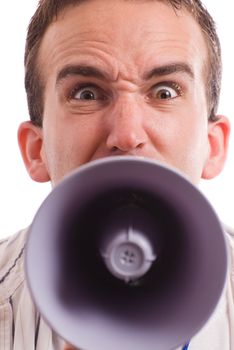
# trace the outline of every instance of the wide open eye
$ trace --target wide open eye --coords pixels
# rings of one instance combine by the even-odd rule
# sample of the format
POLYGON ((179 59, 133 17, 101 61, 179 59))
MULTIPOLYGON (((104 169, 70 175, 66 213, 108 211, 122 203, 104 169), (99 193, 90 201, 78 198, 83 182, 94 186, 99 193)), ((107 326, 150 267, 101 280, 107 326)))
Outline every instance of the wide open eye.
POLYGON ((74 88, 71 94, 71 98, 77 100, 85 100, 89 101, 92 100, 96 100, 105 99, 105 96, 103 91, 97 87, 93 86, 84 86, 80 87, 76 87, 75 90, 74 88))
POLYGON ((175 98, 181 95, 181 91, 179 86, 176 84, 170 86, 165 84, 159 84, 161 85, 157 85, 152 89, 151 93, 151 97, 155 99, 163 100, 167 100, 175 98))

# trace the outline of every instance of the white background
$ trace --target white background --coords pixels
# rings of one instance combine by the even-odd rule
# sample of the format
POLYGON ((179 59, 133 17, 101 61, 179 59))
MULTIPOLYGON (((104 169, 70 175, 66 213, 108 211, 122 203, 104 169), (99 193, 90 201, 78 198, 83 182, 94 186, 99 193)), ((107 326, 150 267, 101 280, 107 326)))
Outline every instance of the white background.
MULTIPOLYGON (((24 44, 28 22, 36 7, 37 0, 1 1, 0 22, 0 111, 1 124, 0 133, 0 215, 0 237, 5 237, 12 234, 18 230, 29 225, 38 207, 50 190, 50 184, 37 184, 30 179, 25 170, 17 145, 17 129, 20 122, 29 118, 24 90, 24 71, 23 66, 24 44)), ((223 86, 219 112, 228 116, 232 122, 233 114, 234 88, 234 60, 233 19, 234 3, 229 0, 204 0, 204 4, 215 18, 222 45, 224 67, 223 86)), ((230 145, 230 151, 225 170, 216 180, 201 182, 201 188, 210 200, 223 221, 234 227, 234 212, 232 201, 234 194, 234 142, 232 137, 230 145)))

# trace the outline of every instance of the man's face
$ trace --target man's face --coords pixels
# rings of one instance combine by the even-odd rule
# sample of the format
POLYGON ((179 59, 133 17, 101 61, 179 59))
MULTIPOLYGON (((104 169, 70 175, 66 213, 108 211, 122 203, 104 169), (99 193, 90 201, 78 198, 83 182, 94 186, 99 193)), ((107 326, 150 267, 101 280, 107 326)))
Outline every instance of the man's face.
POLYGON ((78 6, 68 8, 49 27, 43 39, 39 56, 40 70, 45 83, 43 125, 42 132, 43 144, 41 153, 50 179, 54 185, 67 173, 85 163, 98 158, 117 155, 133 155, 153 158, 175 167, 186 174, 196 184, 201 177, 210 151, 208 132, 209 126, 208 122, 204 67, 207 59, 207 50, 205 40, 197 23, 186 11, 176 13, 169 5, 155 1, 135 1, 97 0, 85 2, 78 6))

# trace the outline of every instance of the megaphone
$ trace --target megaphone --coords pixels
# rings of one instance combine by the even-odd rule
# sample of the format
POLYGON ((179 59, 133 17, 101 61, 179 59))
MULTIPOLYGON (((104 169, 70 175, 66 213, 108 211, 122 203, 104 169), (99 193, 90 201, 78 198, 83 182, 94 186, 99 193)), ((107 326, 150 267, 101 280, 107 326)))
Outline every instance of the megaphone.
POLYGON ((214 311, 224 288, 227 270, 227 252, 225 238, 219 221, 213 209, 203 195, 187 180, 174 170, 150 160, 133 157, 112 157, 88 163, 59 183, 50 194, 39 209, 30 228, 26 252, 26 274, 32 297, 40 312, 49 325, 63 338, 76 347, 87 350, 165 350, 174 349, 184 344, 202 328, 214 311))

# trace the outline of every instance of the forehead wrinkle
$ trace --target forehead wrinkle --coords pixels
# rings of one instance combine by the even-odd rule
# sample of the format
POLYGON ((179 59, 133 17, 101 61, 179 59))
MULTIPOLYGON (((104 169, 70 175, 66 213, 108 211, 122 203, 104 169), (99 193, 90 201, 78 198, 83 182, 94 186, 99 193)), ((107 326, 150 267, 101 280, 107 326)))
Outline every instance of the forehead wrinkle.
POLYGON ((114 54, 111 50, 110 46, 104 41, 97 41, 87 40, 77 41, 77 45, 71 45, 71 42, 66 39, 64 39, 57 44, 52 46, 53 50, 50 50, 49 57, 52 58, 49 67, 48 64, 48 56, 42 55, 40 61, 44 66, 47 65, 47 69, 50 70, 50 66, 53 70, 54 66, 57 71, 62 69, 63 66, 74 65, 78 65, 91 66, 102 71, 103 71, 103 75, 108 75, 110 80, 115 80, 118 73, 118 61, 114 58, 114 54))
MULTIPOLYGON (((93 29, 93 22, 90 22, 89 30, 79 31, 79 22, 76 27, 72 26, 70 31, 66 31, 66 27, 56 32, 61 23, 59 19, 51 25, 49 30, 46 34, 50 40, 47 42, 46 49, 52 59, 49 67, 46 55, 42 56, 46 58, 44 62, 47 67, 47 73, 58 64, 57 70, 66 63, 80 62, 81 57, 90 57, 90 61, 89 65, 93 65, 94 60, 98 63, 94 66, 104 66, 106 70, 110 70, 114 81, 121 79, 128 81, 135 81, 139 76, 142 77, 145 70, 149 67, 148 60, 151 62, 150 67, 161 65, 168 61, 167 52, 168 48, 165 46, 185 52, 187 56, 186 60, 192 59, 194 55, 194 50, 190 46, 190 52, 184 47, 176 35, 177 31, 174 32, 162 30, 163 26, 158 28, 155 24, 155 30, 151 30, 144 26, 137 27, 134 33, 137 34, 134 43, 129 46, 129 37, 126 35, 120 37, 116 35, 115 29, 109 26, 107 31, 93 29), (153 45, 153 41, 160 45, 157 48, 157 52, 149 52, 149 47, 153 45), (121 55, 125 51, 127 58, 123 61, 121 55), (137 40, 140 36, 145 38, 139 44, 137 40), (85 54, 80 54, 79 49, 83 51, 85 46, 85 54), (54 49, 54 41, 55 37, 57 42, 54 49), (133 63, 134 67, 130 65, 133 63)), ((183 32, 186 36, 186 40, 196 48, 196 43, 194 43, 194 32, 192 37, 184 28, 183 32)), ((67 16, 63 13, 64 17, 60 19, 62 23, 64 18, 67 22, 67 16)), ((70 14, 68 10, 67 15, 70 14)))
MULTIPOLYGON (((160 67, 169 66, 173 65, 175 62, 178 67, 170 67, 172 70, 176 68, 177 72, 182 71, 187 72, 189 77, 192 79, 203 77, 203 70, 204 64, 207 60, 207 54, 200 55, 197 45, 189 46, 191 45, 185 46, 177 40, 160 40, 160 44, 157 48, 157 52, 151 51, 146 52, 146 54, 143 58, 141 67, 140 68, 141 72, 141 76, 145 76, 149 69, 160 67), (196 61, 193 57, 197 57, 196 61), (174 47, 172 52, 171 47, 174 47), (170 52, 170 54, 167 53, 170 52)), ((159 43, 157 40, 157 44, 159 43)))
POLYGON ((108 41, 97 38, 82 38, 79 34, 75 35, 74 33, 69 36, 64 37, 61 35, 56 37, 58 39, 53 38, 53 35, 51 35, 47 38, 46 36, 44 41, 41 46, 42 51, 44 46, 45 49, 50 48, 50 56, 55 59, 61 56, 75 52, 77 54, 78 50, 81 49, 86 51, 93 49, 107 54, 111 54, 111 47, 108 41))

